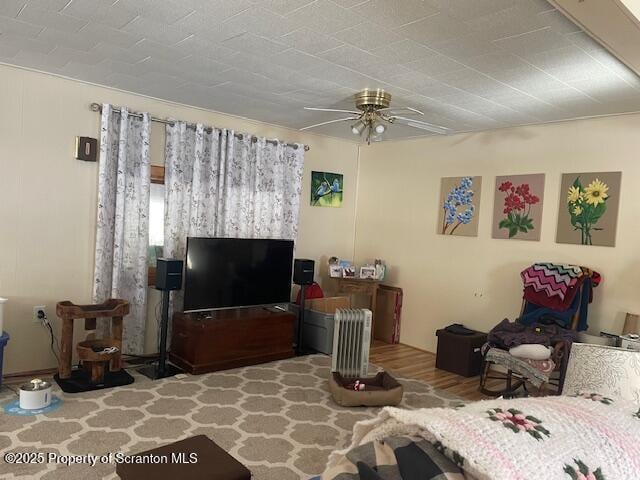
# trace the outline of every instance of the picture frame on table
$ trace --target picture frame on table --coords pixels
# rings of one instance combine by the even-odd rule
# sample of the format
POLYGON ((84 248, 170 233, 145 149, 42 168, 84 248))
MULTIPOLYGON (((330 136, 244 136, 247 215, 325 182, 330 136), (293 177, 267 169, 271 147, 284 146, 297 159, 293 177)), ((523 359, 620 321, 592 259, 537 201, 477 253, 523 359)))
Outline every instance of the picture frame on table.
POLYGON ((356 276, 356 268, 352 266, 348 266, 350 267, 344 267, 343 270, 343 278, 355 278, 356 276))
POLYGON ((332 264, 330 265, 329 266, 329 276, 332 278, 341 278, 343 275, 343 268, 341 265, 337 264, 332 264))
POLYGON ((373 266, 362 266, 360 269, 360 278, 363 279, 371 279, 373 280, 377 278, 377 272, 375 267, 373 266))

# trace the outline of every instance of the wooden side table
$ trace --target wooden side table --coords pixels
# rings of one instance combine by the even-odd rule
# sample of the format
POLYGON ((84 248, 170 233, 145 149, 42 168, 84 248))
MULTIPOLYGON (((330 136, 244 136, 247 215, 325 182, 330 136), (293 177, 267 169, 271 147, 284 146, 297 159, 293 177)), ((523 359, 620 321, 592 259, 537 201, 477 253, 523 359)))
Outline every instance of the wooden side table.
POLYGON ((371 299, 370 309, 372 312, 372 328, 371 343, 374 339, 374 335, 373 335, 376 317, 377 296, 381 281, 377 280, 354 278, 332 278, 338 284, 338 294, 356 294, 361 293, 368 294, 371 299))

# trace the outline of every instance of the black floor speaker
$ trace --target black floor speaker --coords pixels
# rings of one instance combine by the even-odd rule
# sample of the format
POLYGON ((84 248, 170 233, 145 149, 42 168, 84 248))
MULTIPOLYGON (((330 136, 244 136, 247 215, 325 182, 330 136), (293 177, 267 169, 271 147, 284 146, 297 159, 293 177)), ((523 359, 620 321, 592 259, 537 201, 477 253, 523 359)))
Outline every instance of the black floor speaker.
POLYGON ((299 285, 309 285, 313 284, 314 278, 314 271, 315 261, 308 259, 294 259, 294 266, 293 283, 299 285))
POLYGON ((182 372, 181 369, 167 362, 167 339, 168 333, 169 311, 170 291, 181 289, 182 283, 183 260, 160 258, 157 260, 156 277, 156 282, 155 289, 162 291, 162 315, 160 325, 160 337, 158 349, 159 353, 159 358, 157 362, 139 369, 138 371, 149 378, 155 380, 172 376, 182 372))

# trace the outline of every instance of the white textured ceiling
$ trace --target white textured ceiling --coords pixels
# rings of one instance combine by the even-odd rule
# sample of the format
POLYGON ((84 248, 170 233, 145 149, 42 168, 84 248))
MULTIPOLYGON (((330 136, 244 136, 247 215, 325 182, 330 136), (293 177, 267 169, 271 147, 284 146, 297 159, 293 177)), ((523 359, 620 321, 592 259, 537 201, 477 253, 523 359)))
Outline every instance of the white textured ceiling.
MULTIPOLYGON (((29 67, 113 87, 294 128, 331 119, 337 116, 302 110, 302 106, 352 106, 350 96, 361 88, 385 88, 394 95, 393 105, 409 105, 425 111, 424 121, 446 126, 454 132, 478 130, 640 110, 640 78, 544 0, 87 0, 0 0, 0 62, 29 67)), ((395 125, 387 131, 387 139, 429 134, 421 130, 395 125)), ((317 129, 320 133, 353 138, 346 123, 317 129)))

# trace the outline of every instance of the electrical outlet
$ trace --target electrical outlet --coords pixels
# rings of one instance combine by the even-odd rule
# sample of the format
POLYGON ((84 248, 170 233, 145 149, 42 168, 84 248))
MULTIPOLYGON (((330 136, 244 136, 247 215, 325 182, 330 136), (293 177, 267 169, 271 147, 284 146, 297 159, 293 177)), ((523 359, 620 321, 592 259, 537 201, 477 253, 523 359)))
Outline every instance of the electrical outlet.
POLYGON ((33 309, 33 321, 36 323, 44 323, 47 316, 46 310, 46 306, 42 305, 40 306, 34 306, 33 309))

